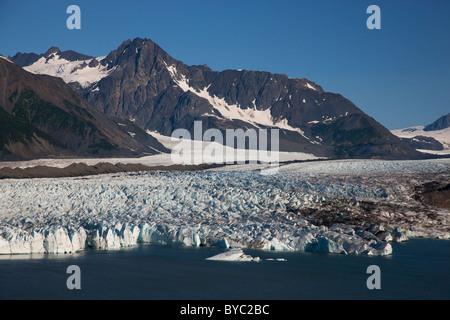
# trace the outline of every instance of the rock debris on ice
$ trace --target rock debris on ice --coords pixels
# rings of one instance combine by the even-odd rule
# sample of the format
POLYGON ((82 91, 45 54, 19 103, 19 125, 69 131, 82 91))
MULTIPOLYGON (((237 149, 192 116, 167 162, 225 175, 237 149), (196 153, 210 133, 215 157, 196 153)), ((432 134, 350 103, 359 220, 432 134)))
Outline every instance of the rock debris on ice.
POLYGON ((261 175, 258 171, 246 170, 233 171, 217 170, 189 172, 168 172, 158 171, 129 174, 113 174, 76 178, 7 180, 0 181, 0 254, 37 253, 69 253, 91 248, 110 250, 133 246, 140 243, 161 244, 179 244, 189 246, 214 246, 224 248, 247 248, 265 250, 292 250, 346 254, 383 255, 393 254, 390 241, 403 241, 411 237, 427 237, 450 238, 448 210, 431 209, 421 205, 414 199, 411 190, 413 184, 421 182, 427 177, 448 179, 448 160, 414 162, 384 162, 372 161, 308 163, 287 165, 274 175, 261 175), (366 210, 373 204, 375 209, 366 210))

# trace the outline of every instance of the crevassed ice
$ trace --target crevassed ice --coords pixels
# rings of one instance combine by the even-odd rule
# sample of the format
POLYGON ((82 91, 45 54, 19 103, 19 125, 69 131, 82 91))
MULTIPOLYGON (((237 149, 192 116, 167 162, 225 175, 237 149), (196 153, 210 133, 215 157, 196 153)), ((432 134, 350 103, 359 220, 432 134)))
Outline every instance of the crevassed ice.
POLYGON ((405 192, 405 183, 383 185, 371 178, 371 174, 398 172, 415 174, 432 170, 439 172, 448 168, 448 160, 433 161, 407 161, 399 162, 377 161, 347 161, 304 164, 291 164, 281 168, 278 175, 266 176, 250 170, 182 172, 150 172, 146 173, 101 175, 84 178, 6 180, 0 181, 0 204, 0 253, 60 253, 75 252, 90 247, 102 249, 117 249, 142 243, 175 244, 194 246, 216 246, 226 248, 240 247, 267 250, 296 250, 350 254, 364 254, 383 255, 393 253, 389 243, 364 239, 349 226, 331 227, 313 225, 300 215, 290 215, 289 211, 333 199, 371 199, 375 201, 390 201, 401 204, 410 201, 411 195, 405 192), (358 177, 359 184, 348 182, 339 178, 335 181, 331 179, 335 172, 352 174, 358 177))

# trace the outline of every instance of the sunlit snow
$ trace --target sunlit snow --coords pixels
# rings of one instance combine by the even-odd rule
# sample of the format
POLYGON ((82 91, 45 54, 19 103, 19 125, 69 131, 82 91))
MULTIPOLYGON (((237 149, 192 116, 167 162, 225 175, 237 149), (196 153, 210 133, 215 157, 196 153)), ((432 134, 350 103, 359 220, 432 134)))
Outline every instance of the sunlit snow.
MULTIPOLYGON (((24 69, 30 72, 38 74, 45 74, 62 78, 66 83, 77 82, 84 88, 94 83, 96 83, 109 74, 114 71, 114 68, 107 70, 107 66, 103 66, 99 64, 95 67, 89 67, 89 63, 92 59, 76 61, 69 61, 60 57, 59 55, 55 54, 48 60, 44 57, 42 57, 37 61, 29 66, 24 67, 24 69), (84 68, 82 64, 86 64, 84 68)), ((101 61, 105 57, 98 57, 96 61, 101 61)))

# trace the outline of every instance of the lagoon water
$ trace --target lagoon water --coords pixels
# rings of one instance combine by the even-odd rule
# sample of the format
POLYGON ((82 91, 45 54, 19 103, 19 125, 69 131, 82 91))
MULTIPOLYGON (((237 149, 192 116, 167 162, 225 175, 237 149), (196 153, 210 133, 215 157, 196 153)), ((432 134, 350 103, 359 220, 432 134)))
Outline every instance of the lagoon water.
POLYGON ((450 299, 450 240, 413 239, 406 242, 393 244, 395 254, 385 257, 379 257, 293 252, 256 251, 244 250, 246 254, 261 258, 261 262, 229 262, 204 260, 224 250, 217 248, 194 248, 179 246, 142 245, 116 251, 87 250, 80 253, 65 255, 0 255, 0 299, 136 299, 165 300, 268 299, 279 300, 320 299, 450 299), (81 290, 69 290, 65 284, 69 276, 66 272, 69 265, 78 265, 81 271, 81 290), (366 272, 369 265, 379 265, 381 272, 381 289, 369 290, 365 284, 369 276, 366 272), (287 261, 276 261, 280 257, 287 261))

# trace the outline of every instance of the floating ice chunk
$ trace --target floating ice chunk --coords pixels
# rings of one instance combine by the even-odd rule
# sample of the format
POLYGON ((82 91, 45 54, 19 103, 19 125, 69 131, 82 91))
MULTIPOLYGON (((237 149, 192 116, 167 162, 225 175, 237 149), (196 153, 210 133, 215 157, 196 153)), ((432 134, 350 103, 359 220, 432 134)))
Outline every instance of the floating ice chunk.
POLYGON ((232 248, 234 249, 230 249, 227 251, 208 258, 205 260, 210 260, 229 261, 253 261, 253 257, 252 257, 248 255, 244 254, 243 250, 239 248, 232 248))
POLYGON ((347 253, 343 246, 340 244, 328 238, 324 237, 318 237, 316 243, 311 247, 310 251, 317 252, 333 253, 337 253, 346 254, 347 253))

